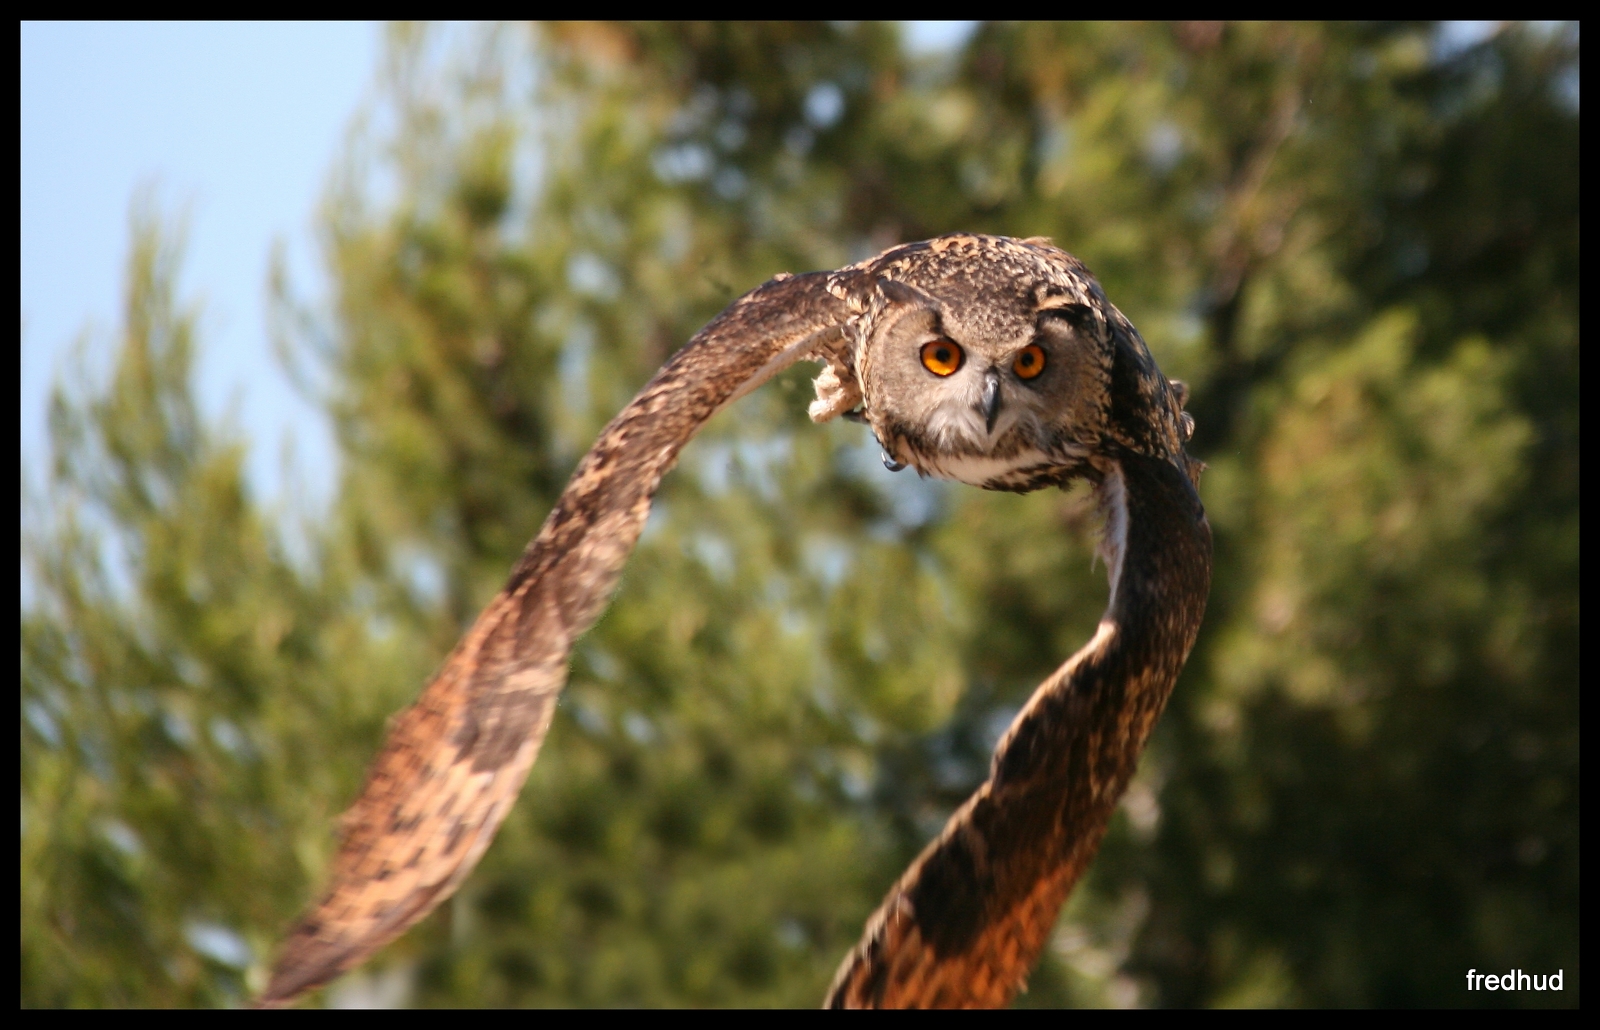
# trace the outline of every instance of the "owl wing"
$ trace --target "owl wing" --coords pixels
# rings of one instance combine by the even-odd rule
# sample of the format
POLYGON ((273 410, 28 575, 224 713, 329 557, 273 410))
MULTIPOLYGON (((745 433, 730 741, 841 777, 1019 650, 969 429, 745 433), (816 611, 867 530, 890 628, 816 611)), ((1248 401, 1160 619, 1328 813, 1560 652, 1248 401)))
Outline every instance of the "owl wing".
MULTIPOLYGON (((1064 900, 1097 848, 1110 811, 1062 811, 1063 785, 1074 777, 1060 766, 1086 756, 1082 713, 1073 712, 1075 680, 1085 673, 1100 679, 1107 666, 1109 637, 1103 633, 1040 687, 996 751, 995 772, 948 821, 944 830, 905 871, 866 926, 862 939, 841 966, 824 1003, 826 1007, 870 1008, 1001 1007, 1020 990, 1047 942, 1064 900)), ((1108 809, 1103 801, 1089 809, 1108 809)))
POLYGON ((895 884, 839 970, 825 1003, 834 1007, 997 1007, 1007 1004, 1024 985, 1048 940, 1064 901, 1092 859, 1197 636, 1210 583, 1211 532, 1191 476, 1191 466, 1180 447, 1173 455, 1147 456, 1121 449, 1098 488, 1106 511, 1112 601, 1093 639, 1039 686, 996 748, 988 778, 895 884))
POLYGON ((646 520, 652 495, 686 443, 716 411, 802 357, 836 347, 851 312, 841 274, 824 272, 776 278, 735 301, 673 357, 601 434, 501 590, 474 623, 412 707, 398 716, 358 798, 342 819, 342 838, 324 894, 293 929, 259 1005, 281 1006, 360 963, 448 898, 483 855, 518 794, 551 723, 573 644, 601 614, 646 520))

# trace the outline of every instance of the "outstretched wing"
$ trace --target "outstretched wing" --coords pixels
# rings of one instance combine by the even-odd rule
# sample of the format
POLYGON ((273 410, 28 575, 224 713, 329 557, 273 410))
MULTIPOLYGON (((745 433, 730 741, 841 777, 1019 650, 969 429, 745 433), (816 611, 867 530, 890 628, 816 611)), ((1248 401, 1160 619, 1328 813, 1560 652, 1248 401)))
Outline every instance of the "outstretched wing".
POLYGON ((1113 598, 1094 638, 1038 688, 996 749, 990 776, 894 886, 841 967, 824 1004, 833 1007, 999 1007, 1020 991, 1043 950, 1064 901, 1096 852, 1115 806, 1127 786, 1149 733, 1164 706, 1197 635, 1210 581, 1211 533, 1193 483, 1179 461, 1123 452, 1099 485, 1107 510, 1113 598))
POLYGON ((449 897, 487 849, 523 784, 550 725, 573 643, 601 614, 646 520, 652 495, 684 446, 714 412, 801 357, 836 346, 850 310, 837 272, 775 278, 733 303, 681 350, 603 431, 497 597, 489 604, 411 708, 398 717, 357 801, 343 817, 343 836, 325 895, 294 927, 260 1005, 283 1005, 361 962, 449 897))
POLYGON ((1065 898, 1097 849, 1115 798, 1085 806, 1063 821, 1062 786, 1074 777, 1059 766, 1094 757, 1070 728, 1082 724, 1082 712, 1071 711, 1075 681, 1085 674, 1100 678, 1115 633, 1104 632, 1040 687, 996 756, 997 769, 1020 739, 1031 765, 1002 782, 994 775, 962 806, 893 887, 838 972, 823 1005, 838 1008, 1004 1007, 1024 984, 1046 943, 1065 898))

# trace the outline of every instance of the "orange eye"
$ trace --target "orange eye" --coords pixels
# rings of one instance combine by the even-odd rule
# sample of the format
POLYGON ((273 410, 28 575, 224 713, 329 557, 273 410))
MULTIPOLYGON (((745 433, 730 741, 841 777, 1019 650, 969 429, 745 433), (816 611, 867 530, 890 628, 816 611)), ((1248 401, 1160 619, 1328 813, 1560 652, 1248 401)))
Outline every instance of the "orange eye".
POLYGON ((923 345, 920 352, 922 364, 933 374, 943 377, 951 375, 961 367, 964 359, 964 354, 960 346, 947 339, 938 339, 923 345))
POLYGON ((1045 366, 1045 352, 1037 345, 1029 345, 1021 350, 1014 359, 1013 368, 1016 374, 1024 380, 1030 380, 1041 374, 1045 366))

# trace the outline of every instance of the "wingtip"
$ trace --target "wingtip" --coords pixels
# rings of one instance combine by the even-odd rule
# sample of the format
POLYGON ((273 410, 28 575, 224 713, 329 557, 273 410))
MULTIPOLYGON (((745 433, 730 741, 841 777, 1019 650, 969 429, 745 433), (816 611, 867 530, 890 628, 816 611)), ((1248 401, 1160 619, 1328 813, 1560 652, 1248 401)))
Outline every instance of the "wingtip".
POLYGON ((324 986, 339 976, 360 957, 359 951, 345 944, 328 941, 307 933, 303 927, 291 935, 289 943, 273 968, 267 987, 254 1002, 252 1007, 266 1009, 290 1007, 311 991, 324 986))

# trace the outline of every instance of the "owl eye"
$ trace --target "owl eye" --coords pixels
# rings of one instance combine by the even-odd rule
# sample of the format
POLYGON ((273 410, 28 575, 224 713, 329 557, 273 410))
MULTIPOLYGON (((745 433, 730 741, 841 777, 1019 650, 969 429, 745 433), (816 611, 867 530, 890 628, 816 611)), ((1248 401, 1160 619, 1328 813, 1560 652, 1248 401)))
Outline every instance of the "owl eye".
POLYGON ((920 351, 922 365, 932 373, 941 377, 949 376, 960 368, 964 359, 964 353, 959 345, 948 339, 938 339, 923 345, 920 351))
POLYGON ((1030 380, 1041 374, 1045 366, 1045 353, 1042 348, 1037 345, 1029 345, 1019 352, 1013 362, 1013 369, 1018 376, 1025 380, 1030 380))

